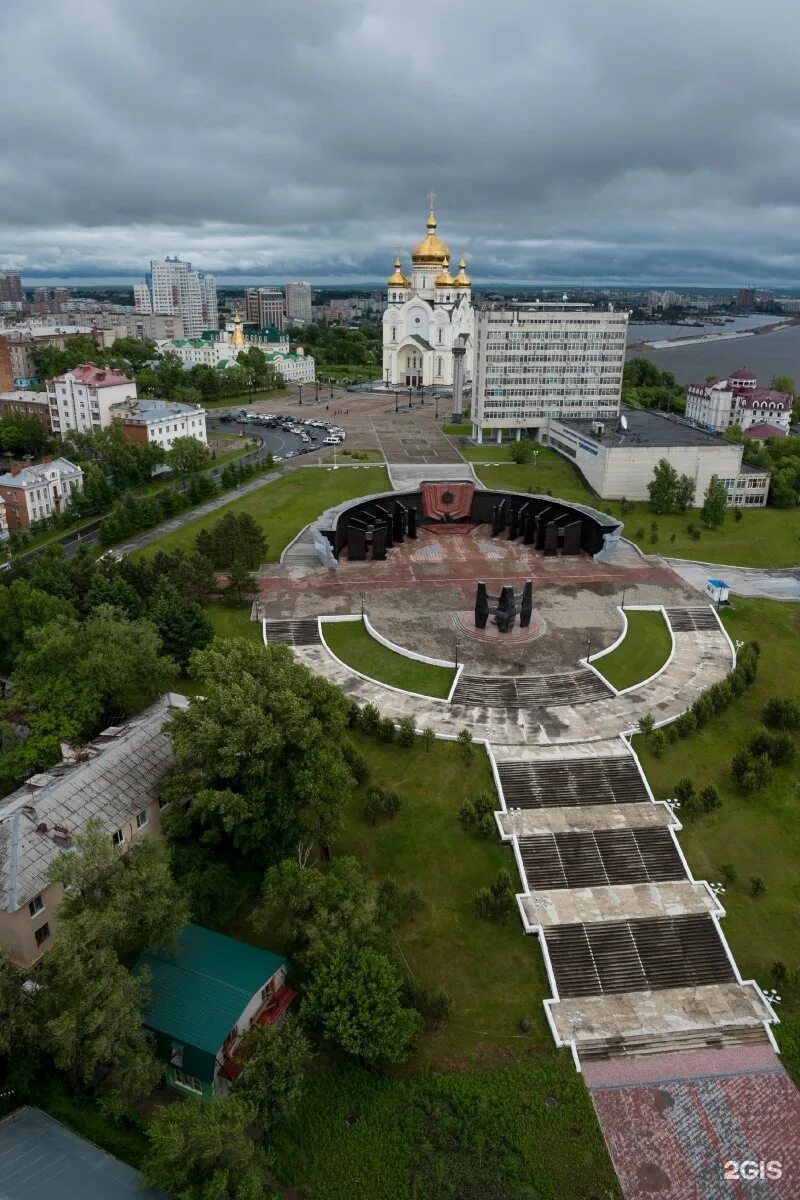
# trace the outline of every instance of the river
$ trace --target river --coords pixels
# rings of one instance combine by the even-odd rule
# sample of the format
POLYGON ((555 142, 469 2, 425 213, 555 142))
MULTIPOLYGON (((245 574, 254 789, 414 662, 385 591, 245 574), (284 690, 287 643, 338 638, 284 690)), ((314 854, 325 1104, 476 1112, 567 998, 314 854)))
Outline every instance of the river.
MULTIPOLYGON (((750 336, 682 345, 654 350, 640 349, 629 351, 629 355, 648 357, 662 369, 672 371, 679 383, 703 382, 709 374, 724 377, 743 366, 757 374, 760 386, 768 386, 773 376, 787 374, 800 383, 800 325, 788 327, 750 336)), ((735 323, 694 329, 686 326, 666 325, 630 325, 628 343, 692 337, 718 333, 726 333, 758 327, 781 319, 754 315, 735 319, 735 323)))

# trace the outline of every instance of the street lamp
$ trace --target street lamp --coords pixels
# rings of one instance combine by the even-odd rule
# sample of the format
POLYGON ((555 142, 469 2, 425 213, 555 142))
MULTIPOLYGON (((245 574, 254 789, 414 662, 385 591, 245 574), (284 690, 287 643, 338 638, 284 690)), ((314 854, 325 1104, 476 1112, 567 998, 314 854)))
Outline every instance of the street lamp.
POLYGON ((319 381, 315 379, 315 403, 319 403, 319 381))
POLYGON ((439 399, 438 392, 435 395, 435 419, 438 420, 438 397, 439 399))
POLYGON ((365 594, 362 590, 360 593, 361 617, 362 623, 364 619, 364 606, 365 594))
POLYGON ((396 413, 399 412, 398 399, 398 392, 396 388, 395 391, 395 409, 396 413))
POLYGON ((625 606, 625 600, 627 584, 623 585, 621 606, 623 611, 625 606))
POLYGON ((590 632, 587 636, 587 647, 586 660, 588 664, 591 654, 592 639, 590 632))
POLYGON ((385 384, 387 392, 389 389, 389 383, 390 369, 391 368, 387 367, 385 372, 386 376, 385 384))
POLYGON ((299 404, 301 407, 303 402, 302 399, 302 387, 301 383, 298 387, 299 400, 299 404))
POLYGON ((459 640, 456 638, 454 641, 454 648, 455 670, 457 673, 459 664, 458 659, 459 644, 459 640))

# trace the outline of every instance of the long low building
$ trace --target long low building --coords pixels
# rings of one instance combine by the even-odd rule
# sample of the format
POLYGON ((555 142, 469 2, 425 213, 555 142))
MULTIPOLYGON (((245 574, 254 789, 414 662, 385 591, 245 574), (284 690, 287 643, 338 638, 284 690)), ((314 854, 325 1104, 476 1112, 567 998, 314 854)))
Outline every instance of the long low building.
POLYGON ((206 413, 202 406, 158 399, 134 398, 111 405, 110 417, 121 422, 126 440, 143 444, 147 443, 159 445, 167 451, 171 450, 174 439, 180 437, 192 437, 207 446, 206 413))
POLYGON ((540 440, 570 460, 601 499, 648 500, 647 489, 659 461, 664 458, 681 474, 689 475, 695 486, 693 505, 700 506, 713 475, 727 486, 729 506, 763 507, 767 501, 770 473, 742 462, 743 446, 697 428, 685 421, 652 411, 623 406, 620 415, 602 421, 550 419, 540 440))

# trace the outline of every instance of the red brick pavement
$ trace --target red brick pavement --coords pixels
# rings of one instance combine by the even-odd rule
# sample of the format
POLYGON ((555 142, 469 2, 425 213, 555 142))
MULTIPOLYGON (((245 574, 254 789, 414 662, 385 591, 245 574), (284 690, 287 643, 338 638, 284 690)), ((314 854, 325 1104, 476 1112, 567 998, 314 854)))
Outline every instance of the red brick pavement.
POLYGON ((772 1050, 745 1047, 716 1052, 675 1054, 604 1064, 586 1064, 585 1076, 626 1200, 743 1200, 752 1196, 764 1200, 800 1200, 800 1095, 772 1050), (615 1073, 622 1082, 613 1083, 615 1073))

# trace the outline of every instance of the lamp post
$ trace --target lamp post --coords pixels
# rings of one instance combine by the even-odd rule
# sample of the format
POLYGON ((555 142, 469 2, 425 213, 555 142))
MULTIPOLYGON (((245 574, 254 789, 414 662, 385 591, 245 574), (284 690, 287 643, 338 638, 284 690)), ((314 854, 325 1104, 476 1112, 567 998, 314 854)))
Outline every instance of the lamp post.
POLYGON ((364 606, 365 594, 362 590, 360 593, 361 619, 363 623, 364 617, 364 606))
POLYGON ((315 403, 319 403, 319 381, 315 379, 315 403))
POLYGON ((398 392, 396 388, 395 391, 395 409, 396 413, 399 412, 398 399, 398 392))
POLYGON ((627 584, 623 585, 622 596, 621 606, 624 611, 625 605, 625 600, 627 584))
POLYGON ((389 391, 389 383, 390 369, 391 368, 387 367, 385 372, 386 378, 385 382, 386 390, 389 391))
POLYGON ((586 660, 588 665, 591 654, 592 639, 590 632, 587 636, 587 647, 586 660))
POLYGON ((301 383, 298 387, 299 400, 299 404, 301 407, 303 402, 302 399, 302 387, 301 383))
POLYGON ((455 670, 457 673, 459 665, 458 658, 459 644, 459 640, 456 638, 454 641, 454 660, 455 670))
POLYGON ((438 422, 438 397, 439 399, 438 392, 435 395, 435 418, 438 422))

